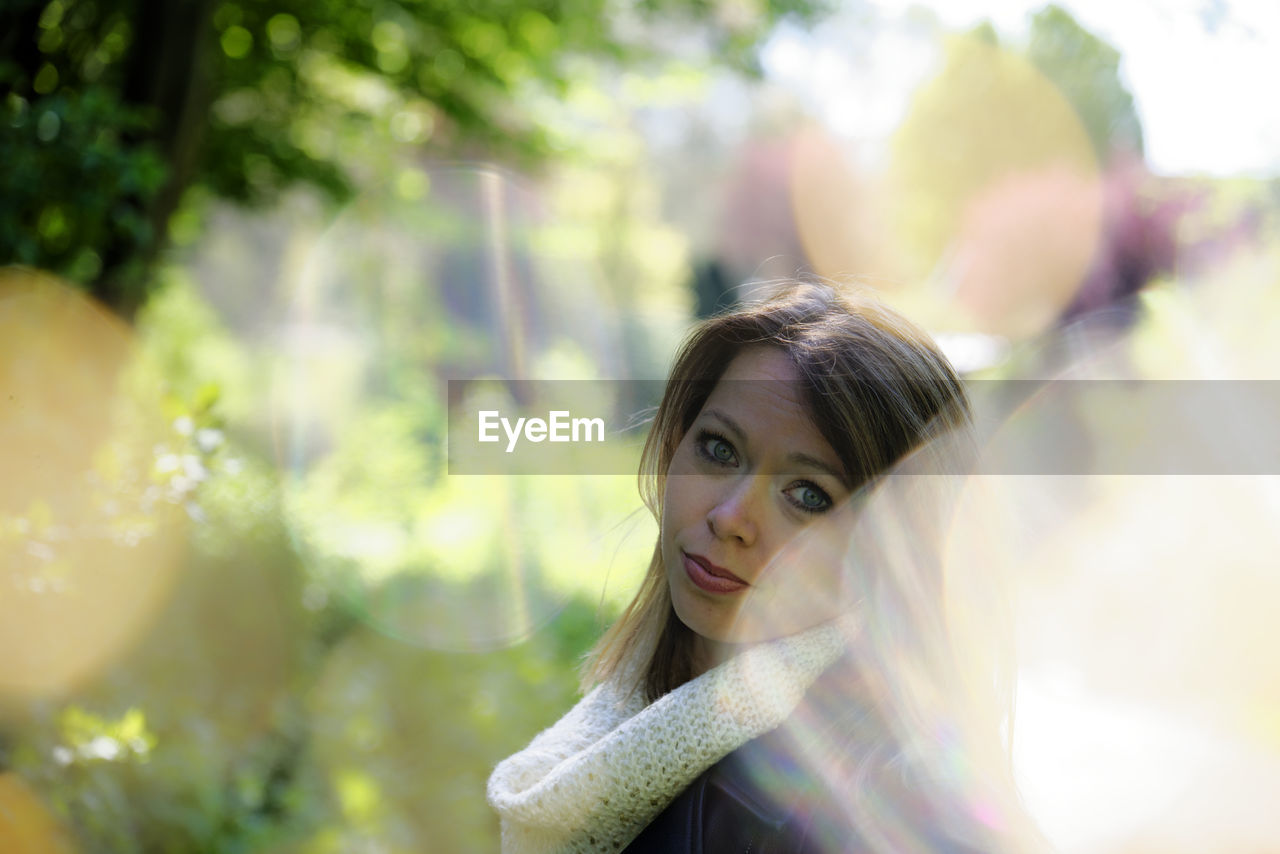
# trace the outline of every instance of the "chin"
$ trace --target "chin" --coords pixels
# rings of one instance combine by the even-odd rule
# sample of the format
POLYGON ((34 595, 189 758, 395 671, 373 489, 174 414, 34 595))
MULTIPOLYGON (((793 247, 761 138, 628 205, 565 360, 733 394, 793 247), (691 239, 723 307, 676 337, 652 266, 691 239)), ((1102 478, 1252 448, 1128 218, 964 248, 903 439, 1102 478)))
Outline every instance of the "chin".
POLYGON ((822 622, 827 618, 815 616, 810 619, 785 620, 742 602, 735 603, 733 607, 715 608, 711 607, 703 608, 699 598, 686 594, 686 598, 673 593, 673 607, 679 620, 695 634, 708 641, 727 644, 752 644, 771 641, 799 633, 822 622))
POLYGON ((723 606, 717 608, 713 604, 700 601, 700 597, 689 592, 672 589, 671 594, 673 608, 677 617, 684 626, 698 636, 710 641, 722 643, 736 642, 736 623, 737 609, 723 606))

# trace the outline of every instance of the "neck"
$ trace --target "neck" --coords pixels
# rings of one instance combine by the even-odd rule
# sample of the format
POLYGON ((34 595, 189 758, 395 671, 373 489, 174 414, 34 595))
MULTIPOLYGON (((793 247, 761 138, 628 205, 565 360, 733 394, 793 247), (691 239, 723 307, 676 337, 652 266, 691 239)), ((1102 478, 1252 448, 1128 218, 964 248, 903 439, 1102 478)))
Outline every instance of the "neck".
POLYGON ((696 678, 711 669, 727 661, 751 645, 749 644, 732 643, 713 640, 695 634, 693 645, 692 656, 692 677, 696 678))

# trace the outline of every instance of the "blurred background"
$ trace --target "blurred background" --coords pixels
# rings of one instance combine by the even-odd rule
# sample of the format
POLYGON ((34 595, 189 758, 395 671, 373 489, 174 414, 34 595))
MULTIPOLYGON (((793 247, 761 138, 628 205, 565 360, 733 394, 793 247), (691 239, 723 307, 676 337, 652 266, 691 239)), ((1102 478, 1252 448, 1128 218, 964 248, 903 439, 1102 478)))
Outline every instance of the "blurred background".
MULTIPOLYGON (((488 393, 519 397, 505 380, 658 380, 688 325, 783 277, 806 273, 867 285, 933 332, 968 378, 1043 380, 1040 393, 1004 403, 991 439, 1054 454, 1067 422, 1076 441, 1104 443, 1123 430, 1124 397, 1082 410, 1055 397, 1053 379, 1280 381, 1280 105, 1280 8, 1263 0, 900 3, 853 0, 475 0, 7 0, 0 9, 0 394, 0 850, 7 852, 495 852, 498 826, 483 797, 488 771, 572 705, 579 658, 628 599, 656 536, 630 475, 450 476, 446 451, 449 379, 491 380, 488 393)), ((1000 569, 1016 602, 1020 675, 1015 758, 1029 808, 1058 848, 1074 852, 1280 851, 1280 479, 1259 472, 974 477, 947 545, 948 572, 1000 569)), ((1200 447, 1273 448, 1277 432, 1235 395, 1183 425, 1200 447)), ((640 415, 648 404, 619 382, 615 411, 640 415)))

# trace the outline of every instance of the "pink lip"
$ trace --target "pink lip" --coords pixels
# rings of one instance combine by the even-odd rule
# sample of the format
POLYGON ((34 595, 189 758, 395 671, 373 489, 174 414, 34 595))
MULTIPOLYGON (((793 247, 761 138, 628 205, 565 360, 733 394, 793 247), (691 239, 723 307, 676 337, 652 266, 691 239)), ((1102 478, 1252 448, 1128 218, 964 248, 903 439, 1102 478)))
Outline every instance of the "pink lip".
POLYGON ((700 556, 692 555, 682 552, 683 563, 687 575, 694 584, 701 589, 711 593, 724 594, 736 592, 748 588, 749 584, 726 569, 720 567, 700 556))

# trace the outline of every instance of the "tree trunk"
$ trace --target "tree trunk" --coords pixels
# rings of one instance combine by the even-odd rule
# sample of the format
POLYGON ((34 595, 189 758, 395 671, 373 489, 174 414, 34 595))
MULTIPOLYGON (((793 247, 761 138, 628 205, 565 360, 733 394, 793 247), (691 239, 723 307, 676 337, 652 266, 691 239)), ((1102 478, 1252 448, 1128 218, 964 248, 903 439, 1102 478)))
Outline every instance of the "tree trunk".
POLYGON ((142 258, 132 257, 121 248, 104 254, 102 270, 93 290, 97 296, 129 321, 145 301, 153 265, 167 242, 168 223, 195 174, 211 96, 212 0, 138 0, 133 20, 135 30, 122 91, 124 102, 148 109, 154 116, 154 125, 141 141, 153 144, 169 170, 163 188, 145 206, 146 217, 151 226, 153 238, 142 258))

